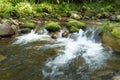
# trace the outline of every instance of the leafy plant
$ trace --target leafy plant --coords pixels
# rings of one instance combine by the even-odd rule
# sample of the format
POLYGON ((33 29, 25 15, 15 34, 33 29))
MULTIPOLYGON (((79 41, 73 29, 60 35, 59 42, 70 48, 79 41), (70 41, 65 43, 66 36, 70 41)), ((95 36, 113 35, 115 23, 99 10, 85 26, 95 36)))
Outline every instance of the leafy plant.
POLYGON ((0 16, 5 17, 9 17, 10 16, 10 12, 14 9, 13 8, 12 4, 4 0, 0 0, 0 16))
POLYGON ((36 13, 33 8, 31 4, 27 2, 22 2, 18 3, 15 7, 15 9, 19 14, 21 16, 27 16, 32 15, 36 13))

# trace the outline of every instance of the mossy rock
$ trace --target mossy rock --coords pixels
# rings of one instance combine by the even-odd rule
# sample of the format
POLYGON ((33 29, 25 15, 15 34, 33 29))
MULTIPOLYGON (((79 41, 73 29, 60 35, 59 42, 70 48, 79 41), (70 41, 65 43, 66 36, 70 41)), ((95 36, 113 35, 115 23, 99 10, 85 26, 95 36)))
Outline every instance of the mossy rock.
POLYGON ((25 26, 31 29, 34 29, 35 28, 35 24, 31 22, 27 21, 25 24, 25 26))
POLYGON ((119 21, 120 23, 120 15, 117 15, 116 21, 119 21))
POLYGON ((0 54, 0 62, 6 59, 6 57, 0 54))
POLYGON ((94 16, 95 14, 95 12, 93 11, 88 11, 90 10, 86 11, 84 15, 90 17, 90 18, 94 16))
POLYGON ((102 40, 102 43, 104 47, 109 49, 111 47, 113 51, 120 53, 120 39, 113 36, 113 33, 108 32, 104 32, 106 33, 103 33, 101 40, 102 40))
POLYGON ((50 21, 45 24, 45 28, 50 32, 53 32, 58 31, 62 28, 61 27, 58 23, 53 21, 50 21))
POLYGON ((67 26, 68 28, 73 26, 79 29, 82 28, 80 29, 85 29, 86 28, 86 24, 83 22, 78 21, 73 19, 68 19, 67 26))
POLYGON ((70 31, 70 33, 78 32, 80 30, 74 26, 72 26, 69 31, 70 31))
POLYGON ((108 12, 103 12, 102 15, 103 13, 103 18, 107 18, 111 16, 110 15, 108 12))
POLYGON ((115 37, 120 39, 120 27, 116 27, 114 28, 113 28, 112 32, 111 32, 114 37, 115 35, 115 37))

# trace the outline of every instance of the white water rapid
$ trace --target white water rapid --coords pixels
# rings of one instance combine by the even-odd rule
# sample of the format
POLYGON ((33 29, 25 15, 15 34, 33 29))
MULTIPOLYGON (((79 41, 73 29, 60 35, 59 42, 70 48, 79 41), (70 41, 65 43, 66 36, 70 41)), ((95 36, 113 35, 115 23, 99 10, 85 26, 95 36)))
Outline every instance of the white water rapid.
MULTIPOLYGON (((84 31, 80 29, 79 32, 80 33, 76 33, 72 34, 69 38, 59 38, 57 41, 60 43, 64 44, 64 47, 66 47, 62 50, 64 54, 62 54, 56 57, 52 60, 47 62, 45 65, 47 67, 47 69, 42 69, 44 70, 42 71, 45 78, 48 77, 51 79, 49 80, 56 80, 55 77, 60 75, 64 75, 65 74, 64 71, 65 68, 70 66, 72 61, 73 60, 79 56, 80 56, 84 59, 85 63, 82 65, 87 64, 88 68, 91 70, 93 70, 101 68, 104 66, 106 66, 105 61, 106 59, 110 57, 110 55, 111 51, 105 51, 104 48, 100 42, 95 40, 96 36, 98 36, 96 32, 97 29, 88 29, 88 30, 84 32, 84 31), (46 70, 49 69, 51 70, 46 70)), ((79 68, 81 68, 81 64, 80 64, 78 69, 76 70, 76 74, 77 74, 81 73, 79 72, 79 68)))
MULTIPOLYGON (((40 46, 35 46, 36 50, 41 48, 48 49, 51 47, 53 48, 58 46, 62 46, 64 48, 60 48, 59 51, 62 53, 57 56, 51 59, 47 59, 49 60, 45 63, 44 69, 43 67, 42 71, 45 80, 73 80, 67 78, 63 79, 59 78, 60 79, 56 79, 56 77, 67 74, 67 69, 68 71, 69 66, 71 66, 73 61, 78 58, 79 59, 80 57, 80 61, 84 61, 80 64, 78 62, 77 66, 78 66, 76 70, 75 74, 80 74, 81 72, 80 68, 87 67, 87 70, 94 70, 102 68, 105 66, 108 66, 105 64, 105 60, 109 58, 110 58, 112 51, 110 50, 106 51, 102 45, 102 44, 99 39, 97 32, 97 29, 93 29, 91 28, 84 31, 80 29, 78 33, 69 34, 71 35, 67 38, 62 38, 60 32, 60 36, 57 40, 53 40, 56 42, 53 44, 47 44, 40 46)), ((42 34, 37 34, 32 31, 32 32, 26 35, 24 35, 20 37, 18 37, 18 40, 12 44, 26 44, 31 42, 44 40, 43 36, 44 37, 45 36, 49 37, 48 33, 46 32, 42 34)), ((71 71, 70 69, 69 71, 71 71)))

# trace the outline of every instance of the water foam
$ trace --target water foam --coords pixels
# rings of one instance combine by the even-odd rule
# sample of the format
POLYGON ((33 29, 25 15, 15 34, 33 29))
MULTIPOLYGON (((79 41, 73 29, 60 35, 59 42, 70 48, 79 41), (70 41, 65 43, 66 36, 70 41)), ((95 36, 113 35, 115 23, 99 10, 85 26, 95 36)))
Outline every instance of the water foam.
POLYGON ((107 52, 103 50, 105 49, 103 48, 101 43, 99 42, 97 42, 93 39, 96 37, 94 37, 96 33, 95 34, 95 30, 90 30, 92 31, 91 34, 92 36, 88 38, 86 34, 87 34, 87 33, 80 29, 79 33, 76 33, 77 35, 76 39, 70 38, 60 38, 59 37, 58 42, 64 43, 62 44, 65 44, 65 49, 62 51, 65 53, 58 56, 52 60, 47 62, 45 66, 46 66, 51 69, 51 72, 47 72, 47 71, 43 69, 43 73, 45 77, 50 76, 54 76, 58 73, 59 75, 59 73, 64 74, 64 72, 60 72, 59 69, 59 68, 63 67, 73 59, 74 59, 78 56, 82 56, 84 59, 86 64, 88 64, 89 68, 92 69, 96 69, 101 67, 106 64, 104 62, 109 56, 105 53, 107 52))
POLYGON ((30 42, 33 42, 41 40, 46 40, 51 37, 49 36, 47 31, 46 30, 42 31, 45 33, 40 34, 34 33, 36 32, 32 30, 30 33, 22 36, 17 37, 17 41, 16 41, 12 44, 26 44, 30 42))

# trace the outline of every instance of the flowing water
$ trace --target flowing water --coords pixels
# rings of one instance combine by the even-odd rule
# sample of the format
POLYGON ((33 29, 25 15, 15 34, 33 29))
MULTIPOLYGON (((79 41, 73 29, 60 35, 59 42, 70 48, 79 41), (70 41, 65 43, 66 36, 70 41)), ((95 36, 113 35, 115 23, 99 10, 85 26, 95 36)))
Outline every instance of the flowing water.
POLYGON ((0 80, 111 80, 115 76, 119 76, 120 74, 120 58, 119 60, 120 55, 114 54, 113 53, 111 49, 105 49, 100 41, 100 37, 98 33, 99 29, 95 28, 89 28, 85 31, 84 31, 80 29, 78 33, 76 33, 70 34, 68 38, 64 38, 60 36, 63 31, 60 32, 59 37, 59 38, 55 40, 51 39, 46 30, 43 30, 38 34, 33 31, 31 31, 31 33, 15 38, 18 40, 11 40, 9 43, 8 41, 4 42, 0 42, 0 54, 6 57, 5 59, 0 62, 0 80))

